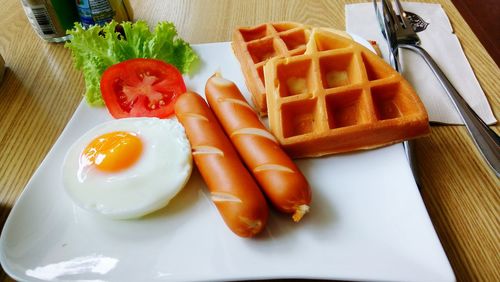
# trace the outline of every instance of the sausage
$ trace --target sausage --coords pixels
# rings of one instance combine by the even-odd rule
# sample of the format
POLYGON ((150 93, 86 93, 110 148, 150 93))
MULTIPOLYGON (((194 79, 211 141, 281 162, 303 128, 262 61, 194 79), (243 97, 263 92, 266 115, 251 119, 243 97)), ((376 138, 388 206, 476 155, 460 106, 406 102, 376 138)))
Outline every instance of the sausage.
POLYGON ((311 189, 306 179, 291 159, 283 150, 273 135, 267 130, 234 83, 216 74, 207 81, 205 89, 207 100, 210 106, 248 168, 252 173, 267 197, 275 208, 283 212, 293 214, 292 218, 296 222, 300 220, 304 214, 308 212, 311 199, 311 189))
POLYGON ((263 230, 268 220, 269 210, 266 200, 255 181, 241 161, 230 141, 225 135, 216 118, 202 97, 195 93, 189 92, 179 96, 175 104, 175 114, 185 129, 188 138, 191 144, 195 163, 210 191, 211 197, 227 226, 236 234, 242 237, 251 237, 263 230))

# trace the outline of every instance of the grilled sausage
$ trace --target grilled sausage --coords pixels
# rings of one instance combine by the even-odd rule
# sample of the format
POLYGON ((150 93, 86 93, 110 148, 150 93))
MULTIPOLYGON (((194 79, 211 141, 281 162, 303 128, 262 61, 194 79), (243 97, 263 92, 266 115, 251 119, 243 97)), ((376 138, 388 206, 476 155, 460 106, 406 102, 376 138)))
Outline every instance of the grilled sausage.
POLYGON ((308 212, 311 199, 311 190, 306 179, 291 159, 282 149, 272 134, 267 130, 234 83, 217 74, 208 80, 205 89, 205 93, 209 104, 227 134, 230 138, 249 170, 251 171, 270 202, 279 210, 286 213, 292 213, 293 221, 299 221, 304 214, 308 212))
POLYGON ((251 237, 262 231, 267 222, 269 210, 265 199, 255 181, 244 166, 230 141, 225 135, 217 120, 203 98, 197 94, 188 92, 178 97, 175 106, 175 113, 178 119, 185 128, 187 136, 192 146, 194 161, 207 185, 212 199, 228 227, 236 234, 242 237, 251 237))

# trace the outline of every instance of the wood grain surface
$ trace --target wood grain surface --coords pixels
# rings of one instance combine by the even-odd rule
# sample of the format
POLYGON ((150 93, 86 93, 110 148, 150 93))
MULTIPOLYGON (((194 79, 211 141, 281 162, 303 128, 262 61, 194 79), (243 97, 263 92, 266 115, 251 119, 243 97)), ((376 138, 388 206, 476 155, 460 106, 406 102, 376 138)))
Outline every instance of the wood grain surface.
MULTIPOLYGON (((3 0, 0 12, 0 53, 5 60, 7 67, 3 82, 0 86, 0 227, 2 227, 14 203, 33 174, 66 125, 82 98, 84 87, 82 74, 74 69, 69 52, 60 44, 48 44, 38 38, 29 24, 19 0, 3 0)), ((417 156, 423 184, 421 194, 458 281, 500 281, 499 213, 500 182, 487 166, 474 146, 463 126, 433 126, 431 136, 417 140, 417 156)), ((228 41, 233 28, 238 25, 254 25, 262 22, 286 20, 344 29, 344 4, 362 1, 280 1, 168 0, 130 1, 134 19, 144 19, 152 25, 161 20, 174 21, 181 36, 192 43, 228 41)), ((500 70, 479 42, 477 38, 449 0, 431 1, 442 4, 497 118, 499 117, 500 70)), ((2 270, 0 276, 2 280, 11 281, 2 270)))

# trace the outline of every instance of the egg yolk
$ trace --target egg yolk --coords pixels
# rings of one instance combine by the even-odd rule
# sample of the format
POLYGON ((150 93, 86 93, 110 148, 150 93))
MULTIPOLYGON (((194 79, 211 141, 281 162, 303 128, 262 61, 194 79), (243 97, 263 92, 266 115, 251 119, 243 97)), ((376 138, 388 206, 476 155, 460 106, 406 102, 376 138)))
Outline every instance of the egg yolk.
POLYGON ((94 139, 85 149, 82 154, 86 164, 93 165, 98 169, 105 172, 116 172, 132 166, 139 158, 142 152, 143 145, 141 139, 136 134, 127 132, 118 131, 104 134, 94 139))

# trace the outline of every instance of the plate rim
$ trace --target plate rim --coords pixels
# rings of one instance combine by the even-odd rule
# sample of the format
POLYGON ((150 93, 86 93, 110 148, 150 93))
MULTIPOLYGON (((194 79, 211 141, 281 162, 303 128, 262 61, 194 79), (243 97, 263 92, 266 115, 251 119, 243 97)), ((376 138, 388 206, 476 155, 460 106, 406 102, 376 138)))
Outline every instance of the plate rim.
MULTIPOLYGON (((58 148, 63 141, 63 138, 74 124, 78 123, 75 117, 77 112, 82 111, 81 107, 86 107, 85 99, 82 99, 77 108, 51 148, 46 155, 29 180, 16 200, 6 220, 1 232, 0 241, 0 262, 6 274, 19 281, 23 280, 12 267, 14 264, 6 255, 3 246, 7 244, 5 232, 11 227, 14 216, 11 215, 20 212, 18 203, 22 202, 33 186, 33 181, 44 171, 41 168, 45 167, 47 162, 52 158, 55 153, 56 148, 58 148)), ((301 277, 293 276, 267 275, 263 278, 255 277, 246 277, 252 279, 279 279, 277 278, 286 279, 290 278, 309 279, 318 279, 318 278, 307 275, 301 277)), ((230 44, 230 42, 210 42, 212 43, 190 44, 193 46, 204 46, 222 44, 230 44)), ((443 252, 448 263, 451 276, 450 277, 450 281, 455 281, 455 276, 447 258, 446 254, 443 249, 443 252)), ((432 228, 437 238, 439 244, 442 249, 442 245, 436 232, 426 208, 426 215, 429 219, 432 228)), ((363 46, 368 47, 373 51, 374 51, 373 47, 365 40, 358 36, 350 34, 356 42, 355 37, 364 41, 367 45, 362 44, 363 46)), ((330 277, 319 278, 319 279, 333 279, 330 277)), ((246 278, 244 277, 238 277, 238 280, 246 278)), ((352 277, 345 277, 344 278, 353 279, 352 277)), ((408 166, 407 170, 410 170, 409 164, 408 166)), ((344 279, 343 277, 339 277, 338 279, 344 279)), ((208 280, 198 280, 201 281, 210 281, 208 280)), ((399 142, 397 145, 402 146, 399 142)), ((46 280, 38 280, 42 282, 46 280)))

